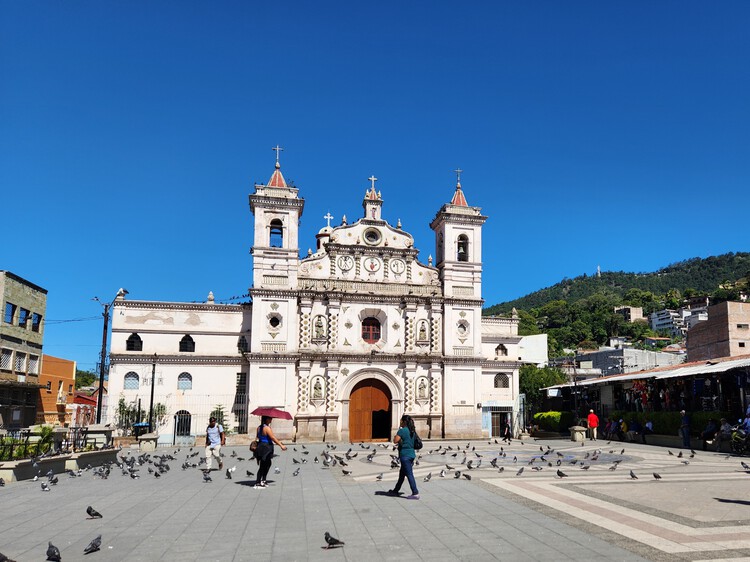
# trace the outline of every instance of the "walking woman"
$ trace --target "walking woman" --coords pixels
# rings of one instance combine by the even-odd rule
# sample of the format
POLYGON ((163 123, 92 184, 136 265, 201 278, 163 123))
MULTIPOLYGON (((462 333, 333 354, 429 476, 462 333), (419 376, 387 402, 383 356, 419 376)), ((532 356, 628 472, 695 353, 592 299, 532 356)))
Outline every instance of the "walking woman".
POLYGON ((256 436, 259 442, 255 454, 257 460, 259 465, 256 482, 254 488, 258 489, 262 489, 266 487, 266 478, 271 466, 274 452, 274 443, 280 447, 282 451, 286 451, 287 447, 282 444, 275 436, 270 427, 273 418, 267 416, 263 416, 261 422, 257 429, 256 436))
POLYGON ((408 479, 412 494, 405 499, 420 500, 419 491, 413 473, 413 464, 416 457, 416 453, 414 447, 414 440, 416 432, 413 420, 409 415, 403 415, 400 421, 400 427, 393 441, 398 447, 399 452, 400 468, 398 481, 393 489, 388 491, 388 495, 398 496, 400 489, 403 484, 405 478, 408 479))

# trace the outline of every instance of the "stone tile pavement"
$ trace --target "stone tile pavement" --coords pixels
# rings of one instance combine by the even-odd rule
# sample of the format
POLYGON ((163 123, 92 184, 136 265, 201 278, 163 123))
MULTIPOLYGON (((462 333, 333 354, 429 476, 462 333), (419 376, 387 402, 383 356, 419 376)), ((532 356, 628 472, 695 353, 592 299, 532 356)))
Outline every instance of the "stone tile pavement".
POLYGON ((42 492, 38 482, 17 482, 0 489, 0 552, 18 561, 44 560, 48 540, 60 548, 64 560, 82 560, 84 547, 98 534, 102 534, 102 550, 87 556, 87 560, 127 561, 256 560, 546 560, 750 560, 750 479, 737 458, 699 451, 694 458, 671 456, 663 448, 632 444, 534 440, 502 447, 494 442, 426 442, 416 472, 422 500, 414 501, 378 495, 392 487, 398 472, 390 469, 390 447, 337 444, 334 453, 343 456, 349 448, 358 455, 347 462, 352 474, 345 477, 340 467, 326 468, 312 461, 327 445, 319 444, 294 445, 273 460, 280 473, 269 475, 269 488, 257 491, 245 471, 257 471, 255 462, 230 457, 232 453, 247 456, 246 449, 225 448, 224 468, 238 466, 231 481, 215 469, 210 483, 204 483, 198 468, 181 469, 189 450, 159 449, 156 454, 175 454, 170 471, 157 479, 142 466, 138 480, 123 475, 116 466, 106 481, 85 470, 77 479, 63 473, 50 492, 42 492), (347 543, 343 548, 323 550, 325 530, 347 543), (85 519, 88 504, 105 515, 101 520, 85 519), (453 478, 456 468, 473 478, 453 478), (479 468, 466 469, 463 458, 475 465, 481 461, 479 468), (372 463, 364 457, 377 450, 372 463), (558 468, 568 476, 556 477, 558 468), (489 464, 496 457, 497 469, 489 464), (663 476, 657 482, 651 473, 663 476))

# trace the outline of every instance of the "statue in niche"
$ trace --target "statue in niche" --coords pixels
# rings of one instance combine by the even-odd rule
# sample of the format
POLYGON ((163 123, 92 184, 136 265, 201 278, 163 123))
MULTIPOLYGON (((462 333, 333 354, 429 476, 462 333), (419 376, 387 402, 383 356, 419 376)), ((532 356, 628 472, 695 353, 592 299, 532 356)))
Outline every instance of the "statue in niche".
POLYGON ((315 399, 321 399, 323 398, 323 394, 322 385, 320 379, 316 379, 313 386, 312 398, 315 399))
POLYGON ((324 322, 322 316, 317 316, 315 321, 314 330, 314 335, 315 339, 325 339, 325 327, 324 322))
POLYGON ((427 387, 424 379, 421 379, 418 385, 417 395, 418 399, 427 399, 427 387))
POLYGON ((418 340, 423 341, 427 340, 427 327, 425 322, 421 322, 419 326, 418 335, 418 340))

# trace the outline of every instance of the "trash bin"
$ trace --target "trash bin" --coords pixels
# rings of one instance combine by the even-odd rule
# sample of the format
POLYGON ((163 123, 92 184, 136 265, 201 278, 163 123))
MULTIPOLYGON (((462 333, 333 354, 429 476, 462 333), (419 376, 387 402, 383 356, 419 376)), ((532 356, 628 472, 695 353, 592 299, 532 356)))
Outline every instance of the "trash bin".
POLYGON ((148 422, 141 422, 133 424, 133 434, 136 438, 141 436, 149 431, 149 426, 148 422))

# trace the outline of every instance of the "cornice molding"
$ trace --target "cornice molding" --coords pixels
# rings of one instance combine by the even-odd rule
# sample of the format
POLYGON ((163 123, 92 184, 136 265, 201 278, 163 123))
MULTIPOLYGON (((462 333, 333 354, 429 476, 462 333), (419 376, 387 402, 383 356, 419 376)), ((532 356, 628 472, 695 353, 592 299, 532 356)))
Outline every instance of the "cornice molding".
POLYGON ((147 309, 164 310, 174 310, 197 311, 238 314, 242 312, 244 308, 249 307, 249 303, 239 304, 219 304, 159 301, 116 300, 112 308, 141 310, 147 309))
MULTIPOLYGON (((192 357, 172 355, 157 355, 155 363, 158 365, 170 364, 191 365, 240 365, 244 362, 239 354, 236 356, 192 356, 192 357)), ((123 364, 136 364, 141 365, 154 364, 153 355, 136 355, 110 354, 110 365, 123 364)))

